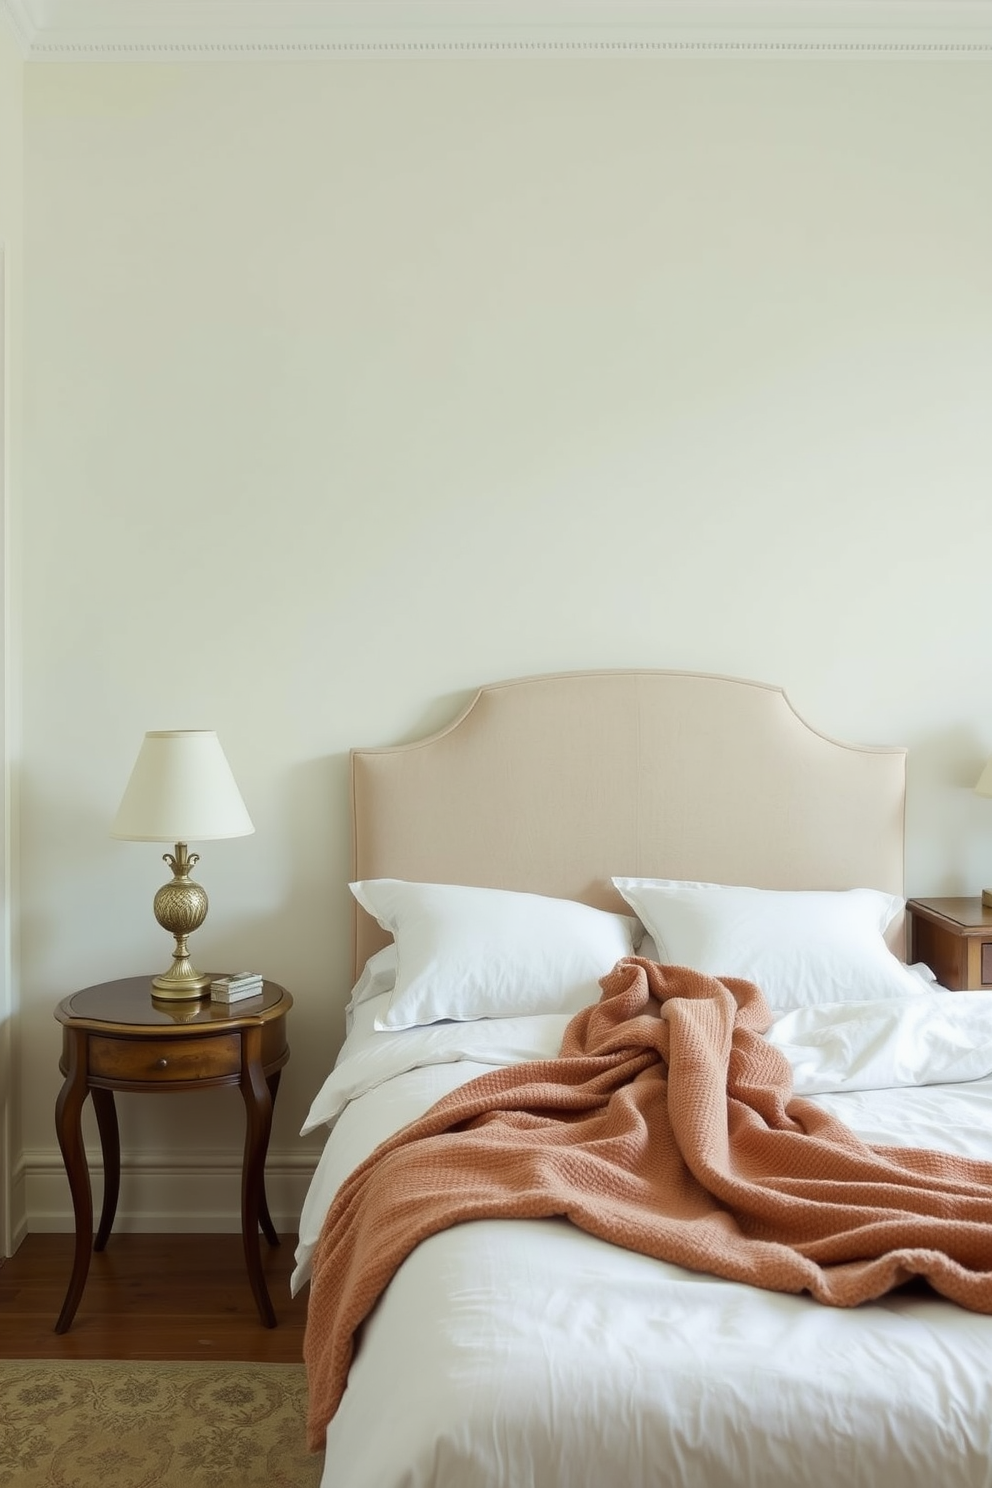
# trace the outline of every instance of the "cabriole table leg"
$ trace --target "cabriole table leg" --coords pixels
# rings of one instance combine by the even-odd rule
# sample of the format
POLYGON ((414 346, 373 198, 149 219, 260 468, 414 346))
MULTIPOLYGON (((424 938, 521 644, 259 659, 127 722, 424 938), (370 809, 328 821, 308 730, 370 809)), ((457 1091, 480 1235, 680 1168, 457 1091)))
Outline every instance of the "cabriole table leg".
MULTIPOLYGON (((278 1246, 280 1241, 269 1212, 265 1188, 264 1164, 260 1181, 259 1222, 263 1233, 270 1246, 278 1246)), ((280 1080, 281 1070, 276 1070, 267 1080, 273 1113, 280 1080)))
POLYGON ((73 1269, 63 1305, 54 1330, 60 1334, 66 1332, 71 1324, 83 1292, 88 1272, 93 1239, 93 1208, 89 1170, 82 1136, 81 1113, 87 1094, 86 1034, 78 1031, 68 1041, 68 1070, 56 1103, 56 1129, 70 1187, 74 1213, 75 1237, 73 1269))
POLYGON ((261 1207, 269 1214, 264 1199, 264 1167, 271 1128, 272 1112, 272 1094, 261 1065, 261 1027, 244 1029, 242 1040, 242 1068, 240 1086, 246 1109, 246 1131, 242 1178, 242 1227, 244 1251, 249 1280, 261 1320, 266 1327, 276 1327, 277 1321, 262 1270, 259 1241, 259 1226, 261 1207))
POLYGON ((98 1252, 103 1250, 109 1238, 116 1213, 120 1184, 120 1137, 114 1095, 112 1091, 94 1087, 91 1093, 95 1109, 101 1141, 104 1173, 104 1189, 101 1216, 93 1249, 98 1252))

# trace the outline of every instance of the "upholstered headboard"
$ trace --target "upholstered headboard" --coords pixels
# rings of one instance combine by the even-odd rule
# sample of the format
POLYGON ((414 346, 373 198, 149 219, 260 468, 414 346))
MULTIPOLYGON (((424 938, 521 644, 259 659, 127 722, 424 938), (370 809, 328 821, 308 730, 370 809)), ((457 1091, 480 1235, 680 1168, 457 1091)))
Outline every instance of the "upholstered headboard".
MULTIPOLYGON (((830 739, 804 723, 778 687, 726 677, 670 671, 622 670, 548 675, 484 686, 448 728, 410 745, 352 750, 353 866, 355 878, 385 877, 508 888, 574 898, 602 908, 625 909, 610 882, 612 875, 669 877, 778 888, 873 887, 903 893, 906 751, 902 748, 853 746, 830 739)), ((356 906, 354 956, 356 970, 389 937, 356 906)), ((894 927, 893 944, 901 952, 902 925, 894 927)))

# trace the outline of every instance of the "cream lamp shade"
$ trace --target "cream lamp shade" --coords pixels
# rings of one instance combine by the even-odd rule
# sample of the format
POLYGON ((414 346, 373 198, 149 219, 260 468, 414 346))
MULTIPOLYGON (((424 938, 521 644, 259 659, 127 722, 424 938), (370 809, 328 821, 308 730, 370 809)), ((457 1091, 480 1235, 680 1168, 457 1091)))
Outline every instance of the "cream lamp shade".
MULTIPOLYGON (((974 788, 977 794, 987 797, 992 797, 992 757, 989 758, 974 788)), ((992 888, 985 888, 982 893, 982 902, 987 907, 992 907, 992 888)))
POLYGON ((188 852, 188 842, 229 838, 251 834, 254 828, 215 730, 161 730, 146 733, 111 829, 111 837, 127 840, 175 843, 175 853, 162 855, 173 871, 173 879, 156 893, 153 905, 156 920, 175 937, 172 968, 152 981, 153 995, 161 999, 191 999, 209 995, 210 975, 197 972, 190 962, 186 937, 203 923, 209 906, 204 889, 189 876, 199 856, 188 852))
POLYGON ((146 733, 110 832, 112 837, 124 840, 182 842, 222 839, 252 834, 253 825, 215 730, 161 730, 146 733))

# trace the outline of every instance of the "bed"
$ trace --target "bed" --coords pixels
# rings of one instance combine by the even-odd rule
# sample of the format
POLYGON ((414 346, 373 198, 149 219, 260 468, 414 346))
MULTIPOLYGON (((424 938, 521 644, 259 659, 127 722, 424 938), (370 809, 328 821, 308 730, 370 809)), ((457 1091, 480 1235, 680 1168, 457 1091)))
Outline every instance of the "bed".
POLYGON ((803 1290, 776 1290, 624 1248, 553 1211, 535 1218, 483 1216, 431 1230, 384 1280, 353 1335, 340 1401, 312 1430, 325 1451, 324 1488, 579 1488, 617 1481, 634 1488, 817 1488, 842 1482, 867 1488, 972 1488, 992 1484, 992 1214, 992 995, 947 993, 903 958, 904 749, 843 745, 806 725, 779 688, 729 678, 665 671, 612 671, 539 677, 484 687, 450 727, 414 745, 353 751, 355 980, 343 1049, 313 1102, 305 1129, 328 1134, 303 1210, 292 1290, 311 1287, 307 1345, 312 1387, 324 1337, 328 1267, 320 1236, 373 1152, 437 1107, 554 1061, 567 1031, 599 1015, 614 986, 676 963, 722 987, 761 986, 771 1023, 755 1040, 786 1062, 796 1093, 880 1151, 903 1147, 941 1151, 969 1179, 970 1305, 911 1275, 861 1305, 825 1306, 803 1290))

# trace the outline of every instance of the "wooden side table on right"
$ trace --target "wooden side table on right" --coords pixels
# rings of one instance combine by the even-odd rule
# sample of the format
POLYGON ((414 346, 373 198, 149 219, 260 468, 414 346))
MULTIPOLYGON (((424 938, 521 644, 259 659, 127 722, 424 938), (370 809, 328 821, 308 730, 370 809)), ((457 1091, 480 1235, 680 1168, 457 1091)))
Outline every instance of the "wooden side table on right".
POLYGON ((953 991, 992 989, 992 908, 985 906, 980 896, 964 897, 915 898, 908 901, 907 910, 910 917, 910 961, 928 964, 941 985, 953 991))

